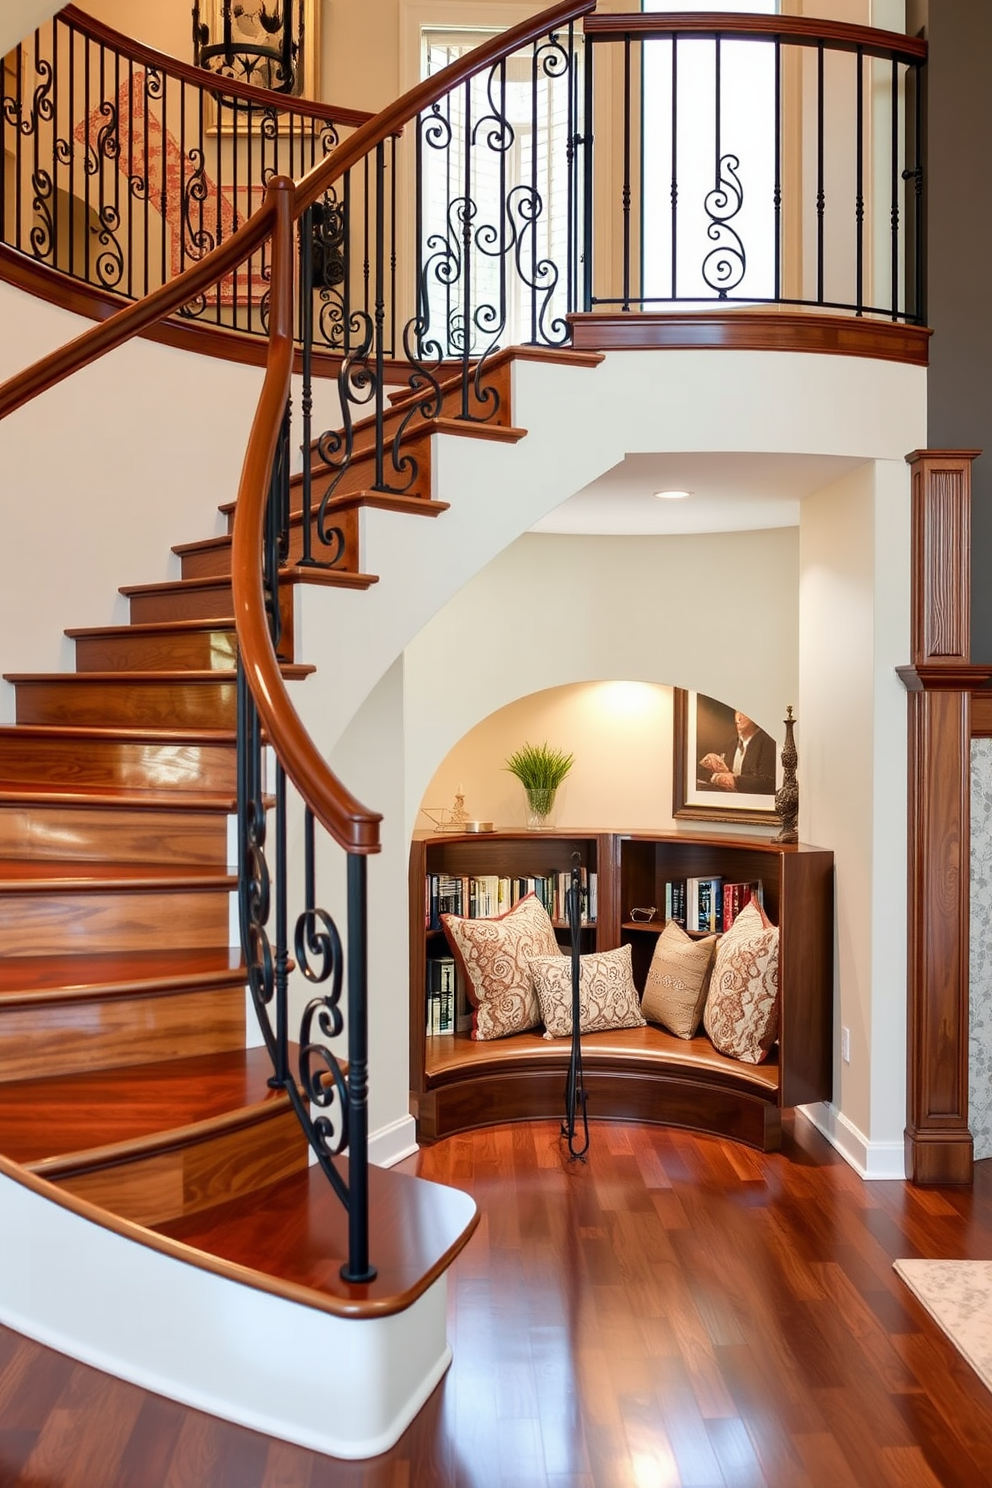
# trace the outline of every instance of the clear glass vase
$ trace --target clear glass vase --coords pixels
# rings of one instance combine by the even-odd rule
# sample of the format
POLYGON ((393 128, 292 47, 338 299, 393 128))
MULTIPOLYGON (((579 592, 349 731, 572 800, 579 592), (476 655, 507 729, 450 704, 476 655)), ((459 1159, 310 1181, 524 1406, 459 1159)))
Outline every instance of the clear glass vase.
POLYGON ((527 802, 527 827, 531 830, 547 829, 554 826, 554 811, 556 795, 556 788, 527 788, 526 792, 527 802))

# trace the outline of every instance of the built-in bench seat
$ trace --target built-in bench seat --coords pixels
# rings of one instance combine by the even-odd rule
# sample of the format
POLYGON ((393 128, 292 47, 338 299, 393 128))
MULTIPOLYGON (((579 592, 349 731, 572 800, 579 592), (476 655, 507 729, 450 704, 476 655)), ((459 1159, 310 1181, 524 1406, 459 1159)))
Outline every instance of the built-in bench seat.
MULTIPOLYGON (((766 1062, 756 1067, 719 1054, 705 1035, 684 1041, 652 1026, 583 1035, 582 1060, 591 1119, 646 1120, 729 1136, 767 1151, 780 1145, 779 1072, 777 1045, 766 1062)), ((420 1096, 417 1114, 421 1139, 431 1140, 465 1128, 500 1121, 555 1116, 563 1112, 563 1087, 571 1049, 570 1039, 545 1040, 540 1030, 498 1040, 475 1042, 466 1035, 437 1035, 426 1040, 426 1089, 420 1096)))

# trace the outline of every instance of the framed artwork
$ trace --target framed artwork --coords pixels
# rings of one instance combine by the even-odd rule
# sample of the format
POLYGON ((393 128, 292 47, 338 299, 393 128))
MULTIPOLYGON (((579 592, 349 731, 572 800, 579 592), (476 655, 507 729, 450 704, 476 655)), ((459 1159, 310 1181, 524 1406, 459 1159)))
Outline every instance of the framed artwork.
POLYGON ((677 819, 778 823, 773 794, 781 778, 780 743, 728 704, 696 692, 674 688, 673 767, 673 816, 677 819), (738 760, 741 732, 751 734, 738 760))

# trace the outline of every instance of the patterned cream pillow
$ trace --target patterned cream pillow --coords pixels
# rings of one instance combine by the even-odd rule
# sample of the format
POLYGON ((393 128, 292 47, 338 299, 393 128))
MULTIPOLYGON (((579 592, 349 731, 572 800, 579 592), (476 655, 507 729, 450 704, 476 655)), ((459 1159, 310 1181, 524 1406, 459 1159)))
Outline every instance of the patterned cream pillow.
POLYGON ((658 938, 649 970, 640 1009, 648 1021, 660 1023, 679 1038, 691 1039, 698 1030, 707 996, 717 937, 713 935, 700 939, 691 938, 675 921, 669 921, 658 938))
POLYGON ((474 1007, 472 1038, 479 1040, 492 1040, 536 1027, 542 1021, 529 963, 533 957, 562 957, 551 920, 535 893, 527 894, 506 914, 493 918, 468 918, 442 913, 441 920, 450 946, 466 982, 469 999, 474 1007))
POLYGON ((779 1019, 779 930, 767 923, 756 902, 750 901, 737 917, 728 932, 721 937, 704 1012, 704 1026, 714 1046, 719 1052, 751 1064, 761 1063, 767 1056, 777 1036, 779 1019))
MULTIPOLYGON (((589 1033, 606 1030, 645 1026, 632 976, 630 946, 626 945, 616 949, 580 957, 580 1032, 589 1033)), ((549 958, 537 957, 530 962, 546 1039, 570 1036, 572 1031, 572 978, 571 957, 567 955, 549 958)))

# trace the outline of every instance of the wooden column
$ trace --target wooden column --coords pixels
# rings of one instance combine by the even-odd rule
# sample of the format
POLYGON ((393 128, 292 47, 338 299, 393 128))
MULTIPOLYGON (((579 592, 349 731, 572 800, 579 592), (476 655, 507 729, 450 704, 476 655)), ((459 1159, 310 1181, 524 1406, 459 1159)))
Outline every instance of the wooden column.
POLYGON ((973 1146, 968 1119, 970 813, 970 690, 992 677, 992 669, 970 665, 970 531, 971 463, 980 450, 923 450, 906 457, 912 468, 912 664, 898 670, 909 692, 909 886, 907 1174, 917 1184, 969 1184, 973 1178, 973 1146))

